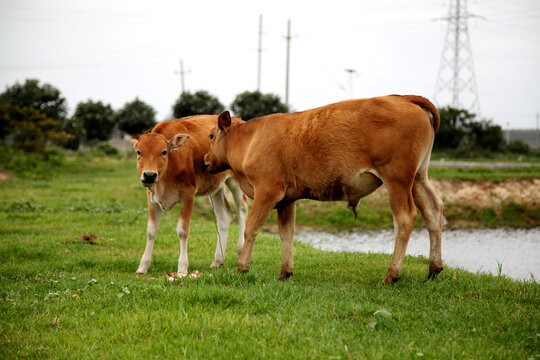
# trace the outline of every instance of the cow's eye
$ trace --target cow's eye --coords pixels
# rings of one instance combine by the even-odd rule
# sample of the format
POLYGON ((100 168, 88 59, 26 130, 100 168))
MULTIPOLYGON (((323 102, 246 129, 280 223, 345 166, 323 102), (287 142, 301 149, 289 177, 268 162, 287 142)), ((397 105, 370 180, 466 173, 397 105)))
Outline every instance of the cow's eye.
POLYGON ((215 135, 211 134, 209 136, 210 140, 213 140, 214 136, 215 135))
POLYGON ((167 151, 165 150, 162 152, 162 156, 165 156, 167 153, 167 151))
POLYGON ((141 152, 137 150, 136 152, 138 157, 139 156, 141 155, 141 152))

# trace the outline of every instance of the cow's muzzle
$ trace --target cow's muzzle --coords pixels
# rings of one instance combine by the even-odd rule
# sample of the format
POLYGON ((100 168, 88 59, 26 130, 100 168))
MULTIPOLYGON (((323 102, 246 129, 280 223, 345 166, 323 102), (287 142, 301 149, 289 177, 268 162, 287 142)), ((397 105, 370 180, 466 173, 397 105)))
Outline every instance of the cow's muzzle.
POLYGON ((150 171, 146 171, 142 173, 141 181, 143 186, 148 187, 157 182, 157 176, 158 176, 157 172, 150 171))

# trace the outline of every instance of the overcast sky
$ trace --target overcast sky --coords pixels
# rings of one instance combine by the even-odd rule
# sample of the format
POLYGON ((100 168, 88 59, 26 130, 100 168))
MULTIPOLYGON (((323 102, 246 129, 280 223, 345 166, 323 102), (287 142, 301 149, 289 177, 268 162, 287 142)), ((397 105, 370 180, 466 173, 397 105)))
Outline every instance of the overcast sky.
MULTIPOLYGON (((294 110, 300 111, 353 97, 360 98, 391 94, 417 94, 433 99, 439 65, 447 24, 437 19, 448 15, 449 0, 368 0, 298 1, 294 0, 242 1, 91 0, 0 0, 0 90, 29 78, 35 78, 58 87, 67 99, 71 114, 78 102, 92 99, 110 103, 116 110, 137 97, 156 108, 158 120, 170 119, 172 105, 180 93, 179 59, 183 59, 186 72, 185 83, 187 91, 207 90, 228 106, 237 94, 257 87, 257 57, 259 14, 263 15, 263 42, 261 91, 285 96, 286 33, 287 20, 291 18, 292 30, 289 102, 294 110), (351 80, 344 69, 355 69, 358 73, 351 80)), ((468 20, 482 117, 490 119, 506 128, 536 128, 536 115, 540 110, 540 0, 469 0, 468 11, 481 17, 468 20)))

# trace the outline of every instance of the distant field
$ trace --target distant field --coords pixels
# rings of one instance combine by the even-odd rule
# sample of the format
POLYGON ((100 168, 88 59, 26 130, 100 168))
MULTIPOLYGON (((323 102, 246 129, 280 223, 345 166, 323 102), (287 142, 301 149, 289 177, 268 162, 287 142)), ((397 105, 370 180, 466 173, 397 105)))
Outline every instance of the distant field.
MULTIPOLYGON (((540 332, 540 284, 520 283, 501 277, 472 274, 446 267, 436 281, 426 281, 428 264, 426 258, 406 257, 402 279, 394 285, 384 286, 379 283, 386 271, 391 256, 374 254, 322 252, 295 241, 295 275, 287 282, 277 282, 281 258, 281 244, 274 238, 260 235, 255 244, 251 272, 240 277, 235 270, 235 240, 238 229, 235 225, 229 239, 225 268, 210 270, 215 244, 215 228, 207 208, 207 200, 201 198, 193 221, 189 243, 190 269, 202 271, 202 277, 168 282, 164 274, 175 271, 179 247, 175 232, 178 207, 165 214, 155 246, 153 264, 147 276, 137 279, 134 274, 144 247, 146 214, 145 193, 137 178, 134 162, 102 160, 85 163, 70 162, 49 179, 21 179, 0 181, 0 359, 30 358, 39 359, 57 358, 90 359, 98 358, 277 359, 395 359, 412 358, 439 359, 528 359, 540 356, 539 336, 540 332), (86 241, 84 234, 96 236, 86 241)), ((362 212, 374 210, 368 206, 362 212)))

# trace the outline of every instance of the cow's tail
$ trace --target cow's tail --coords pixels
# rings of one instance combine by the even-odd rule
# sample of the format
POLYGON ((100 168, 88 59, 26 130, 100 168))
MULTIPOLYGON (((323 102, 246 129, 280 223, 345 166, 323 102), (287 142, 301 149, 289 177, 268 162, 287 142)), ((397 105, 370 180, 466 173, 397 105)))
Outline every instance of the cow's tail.
POLYGON ((437 131, 440 125, 440 116, 438 111, 434 104, 427 99, 423 97, 414 95, 408 95, 403 97, 413 103, 419 106, 427 112, 430 119, 435 132, 437 131))

